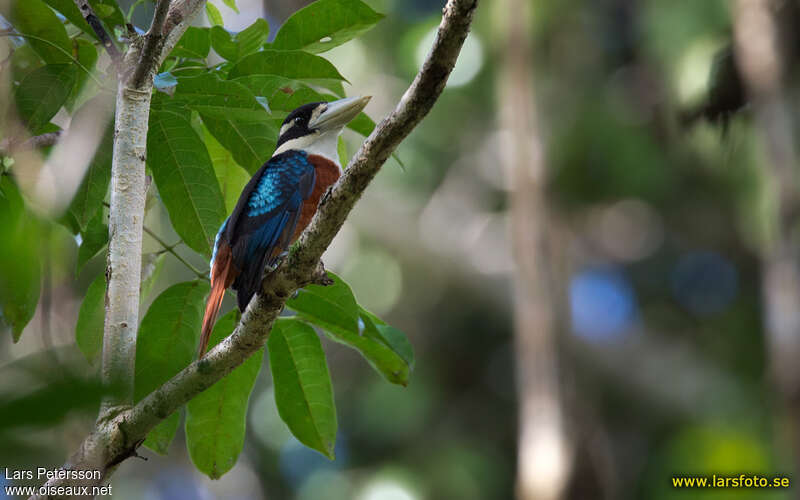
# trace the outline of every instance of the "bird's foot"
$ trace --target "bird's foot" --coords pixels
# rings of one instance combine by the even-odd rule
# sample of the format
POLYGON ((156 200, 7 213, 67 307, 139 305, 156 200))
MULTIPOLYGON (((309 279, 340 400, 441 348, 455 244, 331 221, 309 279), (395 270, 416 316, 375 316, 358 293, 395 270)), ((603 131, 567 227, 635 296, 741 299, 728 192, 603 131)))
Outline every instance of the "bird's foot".
POLYGON ((270 274, 276 270, 283 262, 288 256, 288 251, 285 251, 276 256, 271 266, 268 262, 265 266, 264 275, 270 274))

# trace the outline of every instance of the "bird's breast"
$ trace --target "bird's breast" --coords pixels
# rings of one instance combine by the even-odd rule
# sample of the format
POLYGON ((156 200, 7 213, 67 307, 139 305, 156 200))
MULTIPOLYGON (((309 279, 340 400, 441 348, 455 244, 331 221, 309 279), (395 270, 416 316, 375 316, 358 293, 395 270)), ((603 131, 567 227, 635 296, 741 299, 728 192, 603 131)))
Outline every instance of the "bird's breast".
POLYGON ((291 240, 293 242, 296 240, 311 221, 318 207, 321 197, 327 190, 331 186, 337 181, 341 174, 341 168, 334 162, 324 156, 311 154, 307 157, 315 169, 315 183, 311 195, 305 200, 297 226, 291 240))

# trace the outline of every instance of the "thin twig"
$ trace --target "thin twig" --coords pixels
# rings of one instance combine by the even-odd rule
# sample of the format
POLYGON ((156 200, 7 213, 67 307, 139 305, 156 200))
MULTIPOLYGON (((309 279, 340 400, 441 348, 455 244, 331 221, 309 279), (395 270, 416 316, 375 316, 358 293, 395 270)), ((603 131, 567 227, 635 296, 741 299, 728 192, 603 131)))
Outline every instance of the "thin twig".
MULTIPOLYGON (((162 239, 152 230, 145 226, 143 226, 143 231, 147 233, 151 237, 163 248, 163 250, 173 255, 177 260, 183 264, 200 279, 209 280, 208 273, 205 273, 197 269, 177 253, 177 252, 173 249, 183 241, 179 241, 177 244, 170 245, 162 239)), ((104 206, 110 208, 110 206, 107 202, 103 202, 104 206)))
POLYGON ((195 274, 200 279, 208 280, 208 273, 204 273, 196 268, 177 253, 174 249, 175 245, 169 245, 146 226, 143 226, 143 230, 159 244, 163 247, 164 251, 168 252, 171 254, 180 262, 195 274))
POLYGON ((11 153, 46 147, 55 145, 64 131, 57 131, 34 136, 20 142, 16 138, 10 137, 0 142, 0 153, 11 153))
POLYGON ((177 73, 182 71, 191 70, 195 70, 199 69, 203 70, 207 70, 210 69, 205 66, 201 65, 196 65, 198 66, 184 66, 170 70, 170 73, 177 73))
POLYGON ((100 20, 87 0, 74 0, 76 5, 86 21, 93 30, 103 45, 115 65, 119 62, 121 55, 109 35, 104 28, 100 20))

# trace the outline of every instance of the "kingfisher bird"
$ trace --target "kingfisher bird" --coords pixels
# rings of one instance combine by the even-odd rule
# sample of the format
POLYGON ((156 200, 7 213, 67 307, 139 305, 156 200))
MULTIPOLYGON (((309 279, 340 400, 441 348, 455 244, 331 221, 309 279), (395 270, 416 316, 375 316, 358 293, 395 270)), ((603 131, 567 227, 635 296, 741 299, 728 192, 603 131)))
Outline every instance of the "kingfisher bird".
POLYGON ((282 123, 274 154, 253 176, 244 188, 232 213, 222 224, 216 236, 210 266, 211 289, 207 302, 202 326, 199 358, 204 355, 226 289, 231 286, 237 293, 237 302, 240 310, 244 311, 260 285, 265 266, 273 268, 313 218, 321 198, 328 188, 336 182, 342 173, 337 154, 338 137, 346 125, 357 116, 370 100, 370 96, 346 98, 331 102, 316 102, 303 105, 290 113, 282 123))

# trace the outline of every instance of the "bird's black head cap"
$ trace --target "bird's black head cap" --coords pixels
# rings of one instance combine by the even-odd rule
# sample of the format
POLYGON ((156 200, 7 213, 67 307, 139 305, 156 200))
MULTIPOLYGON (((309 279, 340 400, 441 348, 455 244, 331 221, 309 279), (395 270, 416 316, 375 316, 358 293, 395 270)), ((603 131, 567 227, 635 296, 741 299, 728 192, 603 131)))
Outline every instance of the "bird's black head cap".
POLYGON ((321 105, 328 105, 324 102, 313 102, 301 106, 290 112, 282 124, 276 147, 280 147, 284 143, 289 140, 307 135, 313 132, 308 125, 311 118, 315 110, 321 105))

